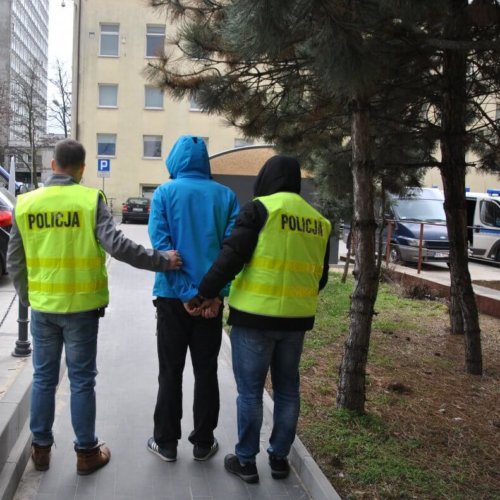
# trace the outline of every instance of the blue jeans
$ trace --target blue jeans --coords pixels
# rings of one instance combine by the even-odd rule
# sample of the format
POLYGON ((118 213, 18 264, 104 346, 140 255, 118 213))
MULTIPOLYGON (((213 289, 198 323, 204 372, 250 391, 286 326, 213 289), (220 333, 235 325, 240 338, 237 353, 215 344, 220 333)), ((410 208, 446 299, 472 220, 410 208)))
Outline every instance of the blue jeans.
POLYGON ((268 453, 280 458, 287 457, 295 436, 300 407, 300 389, 299 366, 305 331, 276 331, 233 326, 231 332, 232 357, 233 369, 238 391, 237 406, 238 443, 234 449, 241 464, 254 463, 259 449, 260 437, 263 415, 263 393, 266 376, 270 367, 273 388, 274 404, 273 427, 269 442, 268 453))
POLYGON ((39 445, 50 445, 54 442, 52 430, 55 408, 55 395, 58 382, 62 349, 64 344, 71 395, 71 421, 76 438, 74 442, 77 448, 91 448, 98 442, 95 433, 96 401, 94 388, 96 373, 97 338, 99 317, 97 310, 78 313, 64 314, 54 314, 31 310, 31 331, 33 342, 33 354, 32 358, 34 371, 31 402, 31 415, 30 426, 33 436, 33 443, 39 445))

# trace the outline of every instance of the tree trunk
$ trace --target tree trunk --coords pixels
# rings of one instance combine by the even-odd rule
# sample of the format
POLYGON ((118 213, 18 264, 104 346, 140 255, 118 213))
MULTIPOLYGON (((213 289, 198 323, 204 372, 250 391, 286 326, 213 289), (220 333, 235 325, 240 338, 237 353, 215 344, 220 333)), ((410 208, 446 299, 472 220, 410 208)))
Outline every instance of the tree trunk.
MULTIPOLYGON (((445 208, 449 241, 454 243, 450 246, 451 295, 459 302, 463 320, 466 371, 471 374, 482 374, 482 362, 481 341, 478 312, 468 268, 467 239, 467 227, 465 185, 466 164, 465 159, 466 117, 466 86, 467 54, 463 51, 445 49, 443 59, 443 75, 444 79, 442 109, 442 132, 441 145, 442 161, 441 172, 445 196, 445 208)), ((450 13, 445 35, 448 39, 459 39, 465 32, 465 10, 468 4, 468 0, 450 0, 450 13)))
POLYGON ((34 138, 31 144, 30 150, 31 154, 31 160, 32 178, 33 176, 32 182, 36 190, 38 187, 37 177, 36 160, 35 156, 36 152, 36 150, 34 144, 34 138))
MULTIPOLYGON (((462 310, 459 297, 457 297, 457 292, 458 288, 456 284, 452 284, 450 291, 449 313, 450 321, 450 333, 456 335, 462 335, 464 332, 464 323, 463 319, 462 310)), ((454 275, 451 275, 451 281, 454 282, 454 275)))
POLYGON ((355 282, 351 303, 349 333, 345 344, 343 357, 339 371, 339 378, 337 400, 337 407, 354 411, 360 414, 364 414, 366 369, 374 305, 378 289, 378 277, 375 264, 375 227, 373 196, 373 171, 370 155, 369 111, 366 101, 356 100, 353 103, 352 128, 353 167, 353 188, 354 210, 352 225, 355 254, 354 276, 355 282))

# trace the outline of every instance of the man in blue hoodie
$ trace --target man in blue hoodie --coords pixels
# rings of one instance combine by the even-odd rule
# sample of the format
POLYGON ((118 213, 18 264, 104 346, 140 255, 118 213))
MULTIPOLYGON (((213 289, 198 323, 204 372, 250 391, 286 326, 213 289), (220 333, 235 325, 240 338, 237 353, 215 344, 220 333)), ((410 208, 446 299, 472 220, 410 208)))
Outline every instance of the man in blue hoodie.
POLYGON ((217 360, 220 348, 222 331, 222 302, 217 302, 213 311, 196 316, 189 314, 187 303, 198 295, 198 285, 218 255, 223 241, 230 233, 239 211, 239 205, 234 191, 212 180, 206 145, 201 137, 181 136, 175 143, 166 160, 166 165, 172 180, 156 188, 152 201, 148 229, 153 248, 160 250, 177 249, 183 257, 183 272, 156 273, 153 294, 157 297, 154 301, 157 311, 157 346, 159 362, 159 386, 154 417, 154 433, 147 443, 148 449, 165 461, 175 461, 177 457, 177 443, 181 436, 182 400, 182 380, 187 348, 190 350, 195 380, 193 412, 194 428, 188 437, 193 446, 193 455, 196 460, 207 460, 218 451, 218 443, 214 436, 219 414, 219 392, 217 374, 217 360))

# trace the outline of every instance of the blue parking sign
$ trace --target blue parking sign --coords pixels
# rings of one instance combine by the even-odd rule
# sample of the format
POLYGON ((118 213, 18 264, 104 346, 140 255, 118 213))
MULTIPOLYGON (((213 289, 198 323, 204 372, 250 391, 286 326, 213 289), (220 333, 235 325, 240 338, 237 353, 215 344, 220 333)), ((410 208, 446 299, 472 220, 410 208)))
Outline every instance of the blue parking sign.
POLYGON ((98 159, 97 162, 97 173, 98 177, 109 177, 110 175, 110 159, 98 159))

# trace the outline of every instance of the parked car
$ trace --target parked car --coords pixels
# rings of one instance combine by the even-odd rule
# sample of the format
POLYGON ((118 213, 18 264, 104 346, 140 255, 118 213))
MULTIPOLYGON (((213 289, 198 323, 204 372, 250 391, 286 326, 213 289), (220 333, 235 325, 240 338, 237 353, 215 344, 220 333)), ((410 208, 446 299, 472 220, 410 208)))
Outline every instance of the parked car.
POLYGON ((500 262, 500 196, 492 196, 486 193, 480 193, 466 192, 467 208, 467 230, 469 246, 469 253, 470 257, 500 262))
POLYGON ((122 223, 133 222, 140 222, 147 223, 149 219, 150 207, 150 199, 143 197, 129 197, 126 201, 122 206, 122 223))
MULTIPOLYGON (((7 189, 9 184, 10 174, 7 170, 5 170, 0 164, 0 183, 5 184, 5 188, 7 189)), ((19 181, 15 181, 15 187, 16 195, 24 193, 28 191, 29 190, 27 185, 19 181)))
POLYGON ((0 186, 0 270, 1 274, 6 274, 6 261, 7 249, 10 236, 10 231, 12 224, 12 214, 16 199, 6 188, 0 186))

